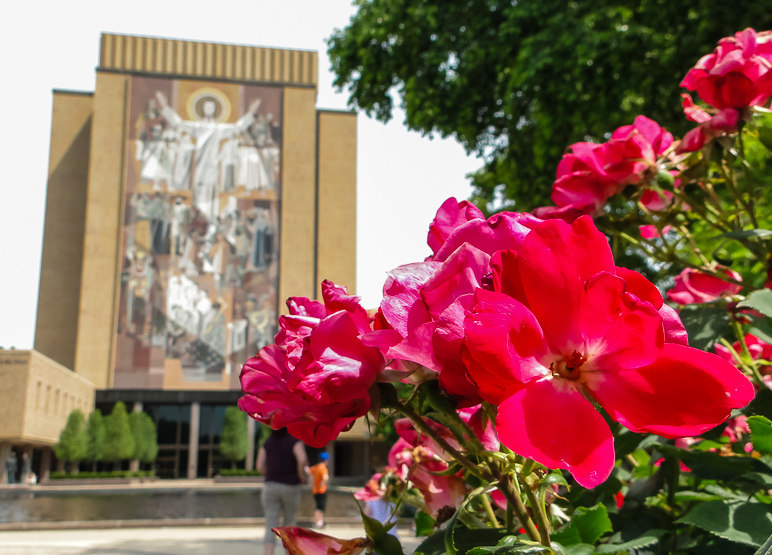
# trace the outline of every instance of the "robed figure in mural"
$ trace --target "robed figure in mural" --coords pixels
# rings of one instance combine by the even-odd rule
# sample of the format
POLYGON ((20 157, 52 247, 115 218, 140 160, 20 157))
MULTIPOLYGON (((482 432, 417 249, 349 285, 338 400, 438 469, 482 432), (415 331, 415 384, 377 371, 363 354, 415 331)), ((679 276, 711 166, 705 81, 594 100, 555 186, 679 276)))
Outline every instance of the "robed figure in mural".
POLYGON ((199 121, 185 121, 168 104, 166 97, 160 91, 156 93, 156 98, 161 109, 161 114, 175 131, 186 134, 194 140, 193 202, 209 221, 214 221, 219 212, 218 199, 218 184, 220 176, 220 166, 223 161, 223 155, 228 153, 228 147, 223 151, 223 146, 230 144, 239 135, 244 133, 256 120, 260 99, 255 100, 244 115, 236 123, 222 123, 215 119, 217 105, 214 99, 207 99, 202 103, 203 118, 199 121))

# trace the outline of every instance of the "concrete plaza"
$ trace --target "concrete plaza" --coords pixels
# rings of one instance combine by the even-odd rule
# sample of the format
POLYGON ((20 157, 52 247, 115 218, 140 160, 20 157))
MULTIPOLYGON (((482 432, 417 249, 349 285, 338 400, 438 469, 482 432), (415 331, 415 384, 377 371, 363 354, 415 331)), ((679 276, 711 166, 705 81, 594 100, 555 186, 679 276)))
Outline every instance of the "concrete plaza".
MULTIPOLYGON (((262 555, 264 530, 262 526, 243 527, 225 526, 197 526, 191 527, 130 528, 59 530, 0 531, 0 555, 39 555, 44 554, 67 555, 237 555, 262 555)), ((365 536, 361 525, 331 525, 322 532, 335 537, 347 539, 365 536)), ((406 554, 410 554, 423 539, 414 537, 406 530, 399 530, 406 554)), ((276 550, 277 555, 282 551, 276 550)))

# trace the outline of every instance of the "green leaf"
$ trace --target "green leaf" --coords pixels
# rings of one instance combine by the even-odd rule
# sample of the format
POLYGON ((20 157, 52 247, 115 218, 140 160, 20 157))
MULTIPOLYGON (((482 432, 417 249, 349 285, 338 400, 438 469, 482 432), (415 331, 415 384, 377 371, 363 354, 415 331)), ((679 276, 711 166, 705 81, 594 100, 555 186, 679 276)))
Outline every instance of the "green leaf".
POLYGON ((747 419, 747 422, 751 430, 751 441, 755 449, 763 453, 768 453, 772 452, 772 421, 763 416, 752 416, 747 419))
POLYGON ((623 428, 623 431, 616 436, 614 440, 614 449, 617 458, 619 458, 632 453, 637 450, 639 445, 646 437, 646 435, 633 432, 623 428))
POLYGON ((404 555, 404 551, 401 543, 398 538, 390 534, 386 533, 378 539, 373 542, 374 552, 380 555, 404 555))
POLYGON ((421 543, 416 549, 414 553, 417 555, 419 554, 426 555, 445 555, 444 536, 444 530, 441 530, 434 533, 421 543))
POLYGON ((728 312, 723 308, 704 304, 684 306, 679 314, 688 333, 690 346, 703 350, 710 350, 719 338, 729 336, 731 330, 728 312))
POLYGON ((749 308, 754 309, 762 313, 768 317, 772 317, 772 290, 767 289, 763 289, 752 292, 745 300, 738 304, 738 308, 749 308))
POLYGON ((565 550, 566 555, 591 555, 597 552, 594 546, 588 544, 582 543, 567 547, 565 550))
POLYGON ((517 536, 505 536, 494 546, 483 546, 471 548, 466 555, 491 555, 531 554, 546 553, 553 554, 550 548, 527 541, 519 540, 517 536))
POLYGON ((768 506, 757 503, 746 502, 728 503, 721 501, 710 501, 698 505, 686 515, 676 522, 693 525, 725 539, 758 547, 762 545, 772 533, 772 513, 768 506))
POLYGON ((596 553, 616 553, 620 551, 627 551, 647 547, 655 544, 660 541, 663 536, 667 533, 666 530, 658 529, 653 529, 634 539, 623 543, 615 544, 606 544, 598 546, 595 548, 596 553))
POLYGON ((737 238, 760 237, 760 238, 772 236, 772 230, 764 229, 750 229, 752 230, 747 230, 727 232, 711 237, 714 239, 722 237, 731 238, 737 238))
POLYGON ((551 534, 551 540, 557 542, 563 546, 569 546, 582 543, 582 539, 578 529, 569 523, 565 528, 551 534))
POLYGON ((759 140, 768 150, 772 151, 772 129, 765 127, 758 127, 759 140))
POLYGON ((673 446, 663 445, 658 448, 665 454, 677 457, 687 465, 693 474, 703 479, 716 480, 730 480, 748 472, 756 472, 772 475, 772 469, 761 460, 748 457, 725 457, 716 452, 687 450, 681 449, 673 446))
POLYGON ((414 521, 416 525, 416 536, 427 536, 431 534, 434 528, 435 520, 429 514, 424 512, 423 510, 418 510, 414 518, 414 521))
POLYGON ((572 516, 570 523, 563 529, 552 534, 552 538, 557 542, 566 547, 581 544, 587 544, 594 545, 602 535, 613 530, 606 507, 600 503, 591 508, 580 507, 575 510, 572 516))

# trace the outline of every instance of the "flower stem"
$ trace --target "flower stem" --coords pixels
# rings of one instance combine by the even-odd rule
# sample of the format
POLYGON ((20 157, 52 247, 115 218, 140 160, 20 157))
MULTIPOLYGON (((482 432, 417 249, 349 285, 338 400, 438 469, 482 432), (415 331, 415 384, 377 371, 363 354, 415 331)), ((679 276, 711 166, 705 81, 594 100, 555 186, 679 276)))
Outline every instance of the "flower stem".
POLYGON ((549 529, 549 524, 539 502, 532 489, 525 482, 524 487, 526 496, 528 500, 528 503, 531 508, 538 527, 538 531, 540 538, 540 543, 546 546, 550 546, 549 529))
POLYGON ((491 505, 488 495, 484 493, 480 497, 484 508, 491 524, 493 528, 500 528, 500 525, 491 505))
POLYGON ((427 424, 423 418, 419 415, 408 405, 397 402, 395 406, 390 406, 401 412, 412 421, 417 430, 429 437, 434 441, 445 451, 469 471, 475 475, 489 481, 493 481, 494 477, 490 473, 483 470, 472 462, 463 454, 454 448, 431 427, 427 424))

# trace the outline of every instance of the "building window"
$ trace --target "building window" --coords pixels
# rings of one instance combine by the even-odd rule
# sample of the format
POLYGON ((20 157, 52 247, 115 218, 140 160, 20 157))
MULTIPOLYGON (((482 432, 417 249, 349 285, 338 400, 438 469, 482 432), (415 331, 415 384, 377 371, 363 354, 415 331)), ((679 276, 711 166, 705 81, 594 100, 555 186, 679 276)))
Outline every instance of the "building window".
POLYGON ((69 397, 68 393, 64 393, 63 398, 63 415, 67 416, 69 414, 68 409, 68 405, 69 397))
POLYGON ((47 384, 46 391, 45 405, 44 410, 47 415, 51 407, 51 392, 52 386, 47 384))
POLYGON ((42 383, 41 381, 37 381, 36 385, 35 404, 35 411, 40 410, 40 400, 42 387, 42 383))

